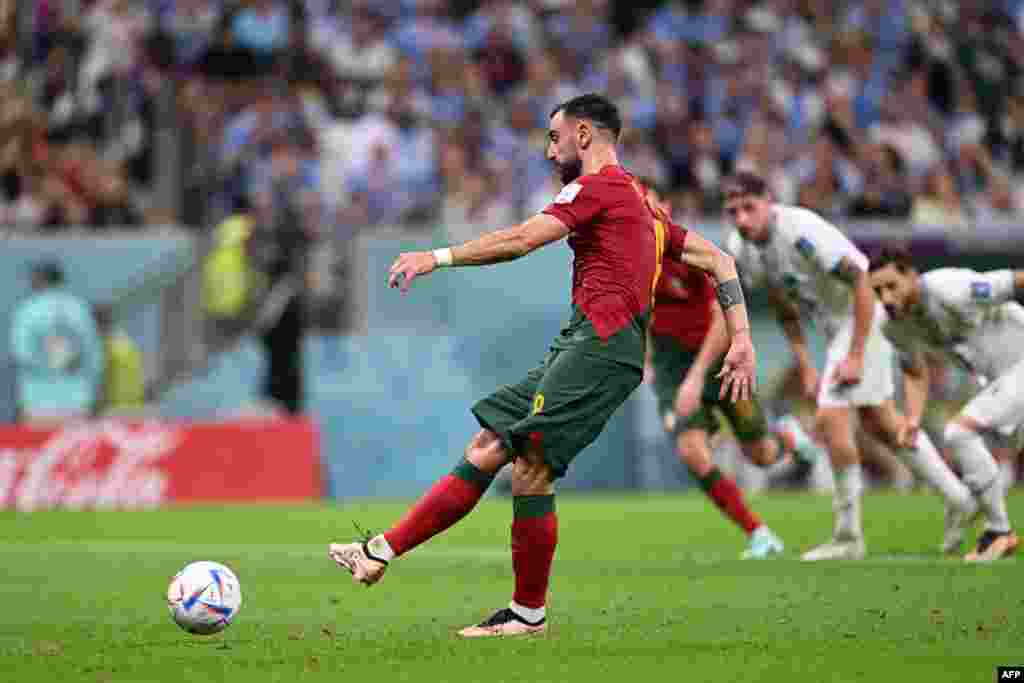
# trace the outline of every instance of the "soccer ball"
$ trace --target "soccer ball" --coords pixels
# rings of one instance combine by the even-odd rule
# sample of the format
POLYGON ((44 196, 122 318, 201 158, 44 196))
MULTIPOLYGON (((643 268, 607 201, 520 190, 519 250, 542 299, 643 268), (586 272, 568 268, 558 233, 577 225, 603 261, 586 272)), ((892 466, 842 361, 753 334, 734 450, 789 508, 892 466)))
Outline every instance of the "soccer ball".
POLYGON ((167 603, 173 619, 178 626, 191 634, 206 635, 218 633, 227 627, 239 610, 242 600, 239 580, 233 571, 223 564, 207 561, 189 563, 173 577, 167 591, 167 603))

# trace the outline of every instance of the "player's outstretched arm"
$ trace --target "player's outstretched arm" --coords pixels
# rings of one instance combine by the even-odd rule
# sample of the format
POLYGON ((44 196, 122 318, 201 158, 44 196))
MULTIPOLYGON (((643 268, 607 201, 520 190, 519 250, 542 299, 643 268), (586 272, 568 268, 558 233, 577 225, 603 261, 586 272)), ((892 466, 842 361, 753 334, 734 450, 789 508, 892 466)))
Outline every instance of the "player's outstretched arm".
POLYGON ((724 397, 731 387, 731 400, 736 401, 750 398, 756 374, 756 361, 750 333, 750 326, 742 288, 738 276, 734 259, 709 241, 694 232, 688 231, 678 258, 686 263, 709 273, 717 281, 716 294, 725 316, 731 340, 730 348, 723 362, 723 368, 719 376, 724 378, 720 395, 724 397))
POLYGON ((493 264, 517 259, 547 244, 565 238, 569 233, 568 227, 559 219, 543 213, 534 216, 517 226, 487 233, 461 245, 430 251, 408 252, 400 254, 390 268, 389 286, 400 288, 403 293, 407 291, 416 277, 429 274, 440 267, 477 266, 493 264))
POLYGON ((711 242, 693 231, 687 231, 678 259, 711 275, 717 283, 716 294, 725 314, 730 336, 735 336, 738 331, 749 330, 749 321, 741 287, 734 259, 711 242))

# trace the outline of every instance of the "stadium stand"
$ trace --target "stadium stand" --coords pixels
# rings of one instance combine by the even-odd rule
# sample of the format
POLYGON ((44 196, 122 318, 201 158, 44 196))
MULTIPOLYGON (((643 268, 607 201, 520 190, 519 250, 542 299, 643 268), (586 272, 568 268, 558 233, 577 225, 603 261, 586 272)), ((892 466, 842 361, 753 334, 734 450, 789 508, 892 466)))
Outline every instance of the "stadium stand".
MULTIPOLYGON (((247 331, 245 323, 223 336, 196 333, 203 263, 238 206, 250 207, 253 270, 275 269, 302 283, 317 328, 365 332, 372 297, 362 279, 365 244, 409 239, 459 241, 543 208, 558 186, 542 153, 547 118, 554 104, 584 90, 610 93, 627 117, 622 143, 626 166, 667 186, 679 217, 718 235, 719 181, 734 169, 753 168, 768 175, 780 200, 805 204, 844 225, 869 219, 872 238, 905 237, 910 224, 927 224, 972 243, 1011 243, 1024 201, 1019 176, 1024 170, 1024 4, 1020 1, 927 3, 908 0, 857 0, 825 4, 803 0, 713 0, 613 2, 609 0, 405 0, 383 3, 366 0, 18 0, 0 3, 0 225, 14 235, 130 238, 167 234, 167 225, 184 226, 192 243, 190 267, 171 257, 166 272, 87 290, 120 300, 120 320, 154 315, 173 321, 144 346, 151 394, 212 363, 210 352, 230 347, 247 331), (1012 227, 979 234, 979 225, 1012 227)), ((270 291, 254 277, 252 299, 270 291)))

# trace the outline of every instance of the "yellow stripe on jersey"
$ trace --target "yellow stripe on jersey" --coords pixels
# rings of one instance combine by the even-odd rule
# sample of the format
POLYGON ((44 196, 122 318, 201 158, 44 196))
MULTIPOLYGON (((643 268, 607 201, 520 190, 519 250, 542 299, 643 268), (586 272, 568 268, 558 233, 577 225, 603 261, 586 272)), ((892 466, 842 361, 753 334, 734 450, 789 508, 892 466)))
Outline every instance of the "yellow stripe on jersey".
POLYGON ((645 188, 634 178, 631 185, 638 194, 652 216, 656 240, 656 264, 651 286, 651 296, 650 305, 651 319, 653 320, 656 291, 662 272, 662 261, 666 246, 666 225, 662 219, 663 213, 652 205, 645 188))
POLYGON ((651 291, 651 310, 653 315, 656 291, 662 272, 662 260, 664 255, 666 243, 666 226, 662 220, 655 218, 654 225, 656 240, 656 265, 652 282, 651 291))

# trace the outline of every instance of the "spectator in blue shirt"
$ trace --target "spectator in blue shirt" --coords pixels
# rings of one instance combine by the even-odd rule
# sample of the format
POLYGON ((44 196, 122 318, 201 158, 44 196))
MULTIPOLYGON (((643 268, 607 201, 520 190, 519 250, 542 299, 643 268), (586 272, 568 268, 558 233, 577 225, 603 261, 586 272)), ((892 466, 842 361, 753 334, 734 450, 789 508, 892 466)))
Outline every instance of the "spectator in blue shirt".
POLYGON ((98 398, 104 371, 103 347, 90 306, 86 301, 64 288, 64 273, 57 263, 47 262, 35 266, 32 275, 32 294, 16 308, 13 318, 10 343, 17 368, 17 394, 20 417, 23 421, 44 422, 86 417, 93 412, 98 398))

